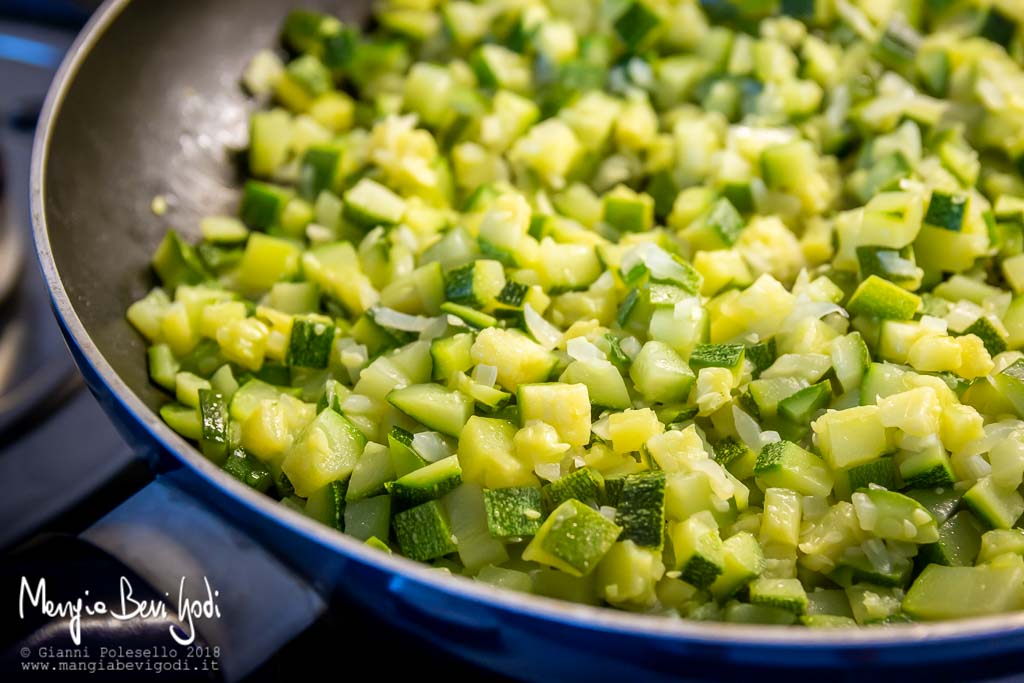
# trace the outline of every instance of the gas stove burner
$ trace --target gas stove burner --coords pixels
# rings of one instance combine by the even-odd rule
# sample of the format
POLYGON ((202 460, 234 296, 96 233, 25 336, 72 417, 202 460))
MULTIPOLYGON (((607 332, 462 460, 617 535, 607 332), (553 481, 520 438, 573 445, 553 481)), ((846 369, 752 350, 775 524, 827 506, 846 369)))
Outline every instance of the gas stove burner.
MULTIPOLYGON (((74 370, 52 318, 48 300, 36 269, 26 266, 29 250, 28 229, 18 211, 12 211, 7 200, 16 200, 15 191, 4 182, 4 164, 0 164, 0 438, 5 439, 15 436, 47 416, 55 406, 64 401, 81 382, 74 370)), ((5 153, 0 161, 9 162, 5 153)))
MULTIPOLYGON (((26 253, 26 247, 21 231, 13 229, 4 221, 0 222, 0 308, 10 298, 19 280, 26 253)), ((5 186, 2 163, 0 163, 0 196, 4 196, 5 186)), ((0 376, 0 393, 4 384, 1 374, 0 376)), ((1 317, 0 319, 0 335, 4 329, 1 317)))

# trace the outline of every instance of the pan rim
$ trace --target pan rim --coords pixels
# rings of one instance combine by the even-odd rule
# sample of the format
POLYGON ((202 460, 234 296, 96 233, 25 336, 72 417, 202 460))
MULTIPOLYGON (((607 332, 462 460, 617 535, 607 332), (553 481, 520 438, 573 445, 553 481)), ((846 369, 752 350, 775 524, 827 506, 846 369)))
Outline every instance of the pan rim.
POLYGON ((132 0, 107 0, 90 19, 65 56, 48 91, 38 123, 33 146, 30 189, 31 212, 36 253, 53 305, 67 341, 78 349, 81 361, 87 364, 123 409, 184 467, 189 468, 221 495, 229 496, 281 528, 373 568, 476 603, 487 608, 589 630, 655 638, 668 644, 677 643, 811 650, 830 648, 845 650, 887 650, 970 641, 997 635, 1024 634, 1024 612, 931 623, 900 624, 884 629, 795 629, 790 627, 702 622, 626 612, 607 607, 585 605, 500 589, 464 577, 448 575, 398 555, 388 555, 314 521, 245 486, 204 458, 195 448, 163 423, 117 374, 94 343, 76 311, 61 280, 50 244, 45 206, 46 198, 44 179, 53 128, 74 78, 98 41, 132 0))

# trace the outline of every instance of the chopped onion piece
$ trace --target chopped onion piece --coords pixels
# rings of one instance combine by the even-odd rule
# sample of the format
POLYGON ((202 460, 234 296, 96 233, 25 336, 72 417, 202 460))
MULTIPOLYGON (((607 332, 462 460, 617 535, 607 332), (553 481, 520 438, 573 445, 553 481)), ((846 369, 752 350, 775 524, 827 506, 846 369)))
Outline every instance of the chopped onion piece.
POLYGON ((430 431, 416 433, 413 437, 412 446, 415 451, 422 457, 429 462, 436 462, 449 456, 452 454, 447 443, 442 435, 436 432, 430 431))
POLYGON ((621 350, 631 359, 635 359, 642 349, 640 342, 634 336, 629 336, 622 339, 619 344, 621 350))
POLYGON ((372 314, 374 322, 384 327, 404 331, 420 333, 429 327, 434 319, 429 317, 412 315, 407 314, 385 307, 375 307, 372 314))
POLYGON ((761 432, 760 427, 756 421, 744 411, 737 406, 733 404, 732 409, 734 424, 737 434, 741 441, 749 448, 756 451, 761 448, 761 432))
POLYGON ((561 464, 556 462, 557 463, 540 463, 536 464, 534 470, 539 478, 549 481, 555 481, 561 477, 561 464))
POLYGON ((498 370, 496 366, 481 364, 474 368, 472 377, 474 382, 487 386, 493 386, 497 380, 498 370))
POLYGON ((547 350, 554 349, 562 337, 562 332, 556 327, 544 319, 528 302, 524 307, 524 319, 527 329, 536 341, 547 350))
POLYGON ((342 401, 341 407, 343 411, 357 413, 365 413, 371 411, 375 406, 374 401, 369 397, 358 394, 351 394, 342 401))
POLYGON ((569 356, 575 360, 606 360, 605 354, 599 348, 584 337, 575 337, 567 341, 566 350, 569 356))

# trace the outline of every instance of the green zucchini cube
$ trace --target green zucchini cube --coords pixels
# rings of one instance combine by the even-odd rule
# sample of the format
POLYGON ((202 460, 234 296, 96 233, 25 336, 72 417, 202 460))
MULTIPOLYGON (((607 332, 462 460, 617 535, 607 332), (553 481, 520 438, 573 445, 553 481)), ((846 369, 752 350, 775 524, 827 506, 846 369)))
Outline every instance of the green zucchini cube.
POLYGON ((979 554, 982 543, 982 535, 987 529, 970 511, 964 510, 955 514, 939 526, 939 540, 921 548, 919 555, 924 563, 951 566, 973 566, 979 554))
POLYGON ((714 460, 724 467, 737 460, 750 454, 750 448, 744 443, 729 435, 714 445, 714 460))
POLYGON ((541 490, 536 487, 509 487, 497 489, 485 489, 483 493, 488 529, 491 536, 499 539, 522 538, 534 536, 541 527, 543 519, 543 506, 541 490))
POLYGON ((654 199, 646 193, 637 193, 625 186, 621 185, 606 194, 603 199, 603 220, 610 225, 623 232, 642 232, 652 229, 654 222, 654 199))
POLYGON ((1024 416, 1024 359, 1018 359, 992 378, 996 388, 1013 406, 1018 415, 1024 416))
POLYGON ((778 407, 778 414, 795 424, 802 425, 808 424, 816 412, 826 407, 831 399, 832 394, 830 381, 823 381, 800 390, 779 402, 778 407))
POLYGON ((932 193, 924 219, 924 223, 935 227, 957 232, 961 230, 967 211, 969 197, 963 194, 953 193, 946 193, 935 189, 932 193))
POLYGON ((750 532, 740 532, 723 541, 723 571, 710 586, 710 590, 717 600, 724 600, 732 596, 760 575, 764 567, 764 558, 762 549, 756 538, 750 532))
POLYGON ((344 531, 344 517, 346 506, 346 495, 350 479, 331 482, 310 494, 306 502, 305 512, 309 516, 337 530, 344 531))
MULTIPOLYGON (((953 485, 955 479, 949 458, 943 446, 931 446, 917 452, 902 452, 897 456, 900 475, 906 488, 935 488, 953 485)), ((891 485, 885 488, 896 488, 891 485)))
POLYGON ((287 356, 288 365, 295 367, 314 368, 326 368, 328 363, 336 332, 336 327, 329 319, 313 318, 296 318, 293 323, 287 356))
POLYGON ((856 490, 867 487, 873 484, 889 489, 897 489, 896 466, 893 456, 883 456, 871 461, 855 465, 847 469, 836 472, 836 494, 843 498, 847 498, 856 490))
POLYGON ((746 349, 743 344, 734 343, 722 344, 709 344, 701 343, 695 347, 689 359, 689 364, 692 369, 698 371, 703 368, 714 367, 726 368, 736 373, 741 372, 746 349))
POLYGON ((199 389, 198 393, 200 414, 202 422, 202 437, 200 441, 201 450, 206 457, 219 465, 223 465, 226 460, 230 443, 229 432, 229 422, 227 404, 223 395, 211 389, 199 389))
POLYGON ((683 235, 695 250, 710 250, 727 248, 735 244, 745 225, 740 214, 728 198, 722 197, 715 202, 701 219, 683 231, 683 235))
POLYGON ((1007 350, 1008 346, 1007 342, 1003 334, 991 321, 987 316, 981 316, 964 330, 964 334, 973 334, 981 339, 986 349, 990 355, 994 356, 1007 350))
POLYGON ((545 504, 547 510, 553 510, 569 500, 574 499, 583 503, 597 505, 603 497, 604 479, 598 471, 592 468, 584 467, 554 481, 543 487, 543 496, 545 504))
POLYGON ((754 472, 758 484, 763 490, 771 487, 788 488, 805 495, 827 496, 832 489, 834 483, 832 473, 822 459, 791 442, 785 440, 766 444, 761 450, 756 461, 754 472))
POLYGON ((1008 529, 1014 526, 1024 512, 1024 497, 1015 489, 1004 489, 996 485, 991 476, 986 476, 976 482, 964 495, 962 501, 979 519, 993 529, 1008 529))
POLYGON ((664 472, 651 472, 626 476, 623 480, 622 488, 619 493, 615 523, 622 527, 621 540, 630 540, 642 547, 661 549, 664 542, 665 512, 665 495, 666 477, 664 472))
POLYGON ((745 352, 746 358, 750 360, 754 367, 753 376, 756 378, 763 371, 772 365, 775 361, 777 357, 776 343, 774 338, 770 338, 747 347, 745 352))
POLYGON ((341 158, 341 150, 336 147, 324 145, 311 146, 304 154, 299 168, 298 193, 303 199, 314 201, 322 191, 330 189, 334 183, 338 171, 341 158))
POLYGON ((876 161, 868 172, 863 184, 859 189, 858 196, 865 203, 877 194, 884 191, 894 189, 899 186, 899 181, 909 176, 913 169, 902 152, 897 151, 876 161))
POLYGON ((449 302, 474 307, 481 308, 491 303, 504 289, 506 282, 504 270, 500 262, 493 260, 481 259, 449 271, 445 278, 445 295, 449 302))
POLYGON ((579 577, 590 574, 617 539, 622 531, 620 527, 587 505, 574 499, 565 501, 552 512, 522 554, 524 560, 533 561, 559 569, 571 575, 579 577))
POLYGON ((321 60, 315 56, 307 54, 300 56, 289 63, 286 68, 286 76, 296 85, 311 98, 325 93, 332 89, 333 84, 331 74, 321 60))
POLYGON ((383 185, 369 178, 363 178, 344 194, 344 216, 357 225, 370 228, 380 225, 389 226, 400 222, 405 212, 405 200, 383 185))
POLYGON ((680 523, 671 523, 668 528, 668 534, 671 542, 673 562, 673 567, 681 572, 681 579, 698 588, 709 588, 724 571, 725 563, 723 544, 718 531, 717 525, 709 513, 697 513, 680 523))
POLYGON ((268 492, 273 482, 273 478, 268 468, 260 461, 241 448, 235 448, 227 458, 222 468, 229 474, 248 486, 263 493, 268 492))
POLYGON ((876 275, 884 279, 909 289, 915 289, 920 286, 924 272, 916 266, 912 248, 908 246, 898 250, 872 246, 857 246, 856 252, 861 280, 865 279, 872 275, 876 275))
POLYGON ((900 71, 913 66, 920 37, 913 29, 900 20, 893 20, 888 24, 872 50, 872 55, 885 65, 893 70, 900 71))
POLYGON ((418 561, 429 561, 451 554, 457 550, 448 518, 439 501, 432 500, 394 515, 392 519, 392 525, 401 553, 405 556, 418 561))
POLYGON ((921 304, 921 298, 897 285, 875 275, 871 275, 861 283, 850 297, 847 308, 851 315, 865 315, 881 319, 898 320, 911 320, 921 304))
POLYGON ((386 489, 397 507, 402 508, 412 507, 430 500, 438 499, 458 487, 462 481, 462 471, 456 454, 419 468, 385 484, 386 489))
POLYGON ((647 341, 632 363, 629 373, 635 387, 647 401, 654 403, 684 402, 691 390, 695 381, 695 374, 678 353, 667 344, 657 341, 647 341))
POLYGON ((276 224, 286 203, 291 197, 291 192, 284 188, 271 184, 253 180, 248 180, 244 185, 240 211, 240 217, 245 224, 251 227, 264 230, 271 228, 276 224))
POLYGON ((985 13, 985 17, 980 29, 979 35, 1009 50, 1009 48, 1018 27, 1015 21, 1004 13, 996 6, 990 6, 985 13))
POLYGON ((806 612, 808 604, 807 594, 799 579, 791 578, 776 578, 760 577, 749 583, 749 599, 751 604, 780 608, 801 616, 806 612))
POLYGON ((614 24, 614 29, 627 47, 632 50, 642 43, 661 24, 663 20, 659 13, 647 2, 643 0, 635 0, 630 5, 619 17, 614 24))
POLYGON ((197 255, 194 247, 183 239, 175 230, 168 230, 154 254, 152 265, 161 282, 167 290, 172 291, 180 285, 193 285, 202 283, 211 277, 197 255))

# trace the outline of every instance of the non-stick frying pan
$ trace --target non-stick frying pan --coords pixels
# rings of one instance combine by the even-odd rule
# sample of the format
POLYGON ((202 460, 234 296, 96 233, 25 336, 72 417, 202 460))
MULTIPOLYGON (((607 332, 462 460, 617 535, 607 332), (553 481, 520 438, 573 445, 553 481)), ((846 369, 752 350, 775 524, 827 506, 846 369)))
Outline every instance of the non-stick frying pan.
MULTIPOLYGON (((851 674, 910 680, 926 670, 931 681, 1012 666, 1012 654, 1024 651, 1024 613, 952 623, 909 625, 851 631, 700 623, 569 604, 495 589, 379 552, 308 519, 243 486, 217 468, 161 422, 156 413, 162 395, 148 383, 143 342, 124 320, 125 307, 155 284, 148 268, 149 257, 168 226, 194 233, 199 215, 235 210, 237 170, 230 150, 244 144, 247 114, 253 106, 237 85, 239 76, 253 52, 276 43, 278 28, 291 2, 266 0, 110 0, 94 17, 63 64, 46 101, 37 136, 32 177, 32 207, 39 258, 68 342, 91 388, 131 441, 146 453, 155 470, 284 559, 327 597, 338 591, 370 605, 386 619, 417 631, 446 649, 520 678, 554 680, 721 678, 741 674, 763 677, 772 671, 801 670, 842 678, 851 674), (171 210, 161 218, 150 210, 155 195, 166 196, 171 210)), ((318 0, 304 4, 335 12, 344 20, 364 20, 370 3, 318 0)))

